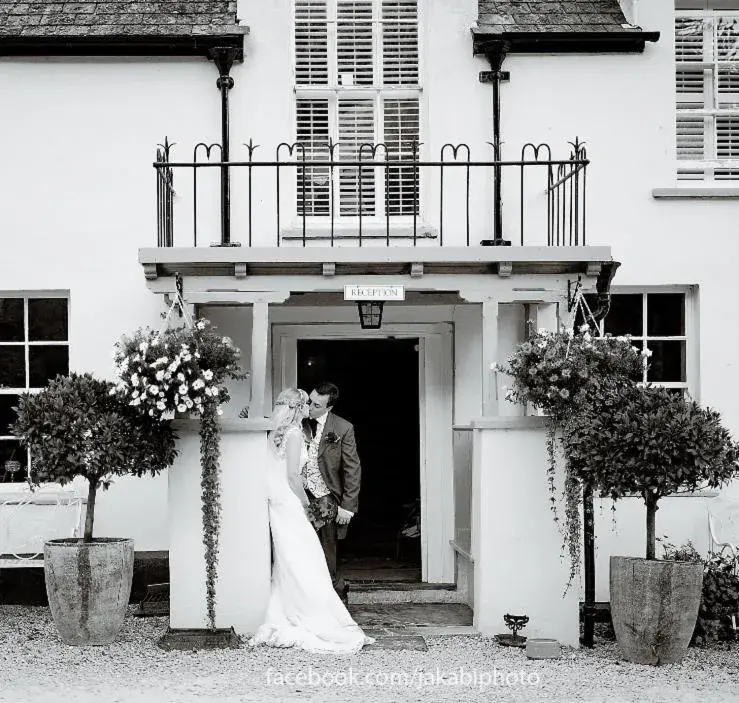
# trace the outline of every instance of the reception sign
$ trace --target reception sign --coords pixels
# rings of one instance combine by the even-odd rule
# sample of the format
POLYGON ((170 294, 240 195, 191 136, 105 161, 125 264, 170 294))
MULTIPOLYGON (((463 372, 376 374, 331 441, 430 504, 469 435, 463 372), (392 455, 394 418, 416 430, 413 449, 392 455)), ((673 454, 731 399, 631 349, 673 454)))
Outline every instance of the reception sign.
POLYGON ((344 288, 344 301, 405 301, 405 290, 403 285, 346 285, 344 288))

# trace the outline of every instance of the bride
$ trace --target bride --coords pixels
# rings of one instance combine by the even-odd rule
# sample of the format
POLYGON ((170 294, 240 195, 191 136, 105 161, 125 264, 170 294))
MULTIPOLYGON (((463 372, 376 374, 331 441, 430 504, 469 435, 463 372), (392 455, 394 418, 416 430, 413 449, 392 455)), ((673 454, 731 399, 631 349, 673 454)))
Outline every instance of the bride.
POLYGON ((267 491, 274 560, 272 571, 271 592, 265 620, 250 640, 249 645, 264 644, 275 647, 296 647, 312 652, 354 653, 375 640, 366 636, 350 615, 334 589, 319 539, 305 512, 309 503, 303 486, 300 470, 308 455, 301 423, 308 413, 308 396, 303 390, 292 388, 280 392, 272 414, 273 430, 268 434, 269 456, 267 491))

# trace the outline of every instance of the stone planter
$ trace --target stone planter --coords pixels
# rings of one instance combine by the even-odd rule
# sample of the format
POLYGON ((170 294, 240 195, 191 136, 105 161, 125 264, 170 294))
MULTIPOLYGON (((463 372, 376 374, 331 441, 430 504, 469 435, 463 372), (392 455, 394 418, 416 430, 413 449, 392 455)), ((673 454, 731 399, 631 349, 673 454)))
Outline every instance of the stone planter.
POLYGON ((48 600, 53 619, 63 642, 73 645, 104 645, 113 642, 122 627, 131 591, 134 556, 134 540, 112 538, 96 539, 86 544, 79 538, 48 540, 44 546, 44 568, 48 600))
POLYGON ((625 660, 637 663, 656 665, 680 662, 685 655, 695 627, 701 598, 703 566, 699 563, 664 561, 612 556, 610 560, 610 582, 611 614, 616 637, 625 660))

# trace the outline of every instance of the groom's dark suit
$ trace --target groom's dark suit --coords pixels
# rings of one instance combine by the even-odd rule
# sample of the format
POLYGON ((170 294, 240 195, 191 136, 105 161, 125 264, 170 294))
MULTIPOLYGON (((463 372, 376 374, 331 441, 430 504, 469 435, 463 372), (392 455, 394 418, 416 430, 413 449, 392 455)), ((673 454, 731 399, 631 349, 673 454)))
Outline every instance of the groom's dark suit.
MULTIPOLYGON (((326 419, 317 452, 318 467, 326 485, 339 507, 356 514, 361 480, 361 466, 357 451, 353 425, 342 418, 329 412, 326 419)), ((333 520, 321 528, 318 532, 335 589, 341 596, 344 592, 345 584, 338 568, 337 555, 337 540, 346 537, 347 526, 340 526, 333 520)))

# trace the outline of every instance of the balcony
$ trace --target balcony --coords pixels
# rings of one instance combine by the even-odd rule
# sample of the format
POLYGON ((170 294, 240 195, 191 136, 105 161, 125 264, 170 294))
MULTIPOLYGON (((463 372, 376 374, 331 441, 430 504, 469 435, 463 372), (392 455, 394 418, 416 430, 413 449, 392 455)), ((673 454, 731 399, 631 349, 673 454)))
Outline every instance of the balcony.
POLYGON ((468 144, 444 144, 432 160, 419 158, 419 144, 409 144, 404 156, 388 153, 383 144, 356 144, 353 160, 336 159, 338 144, 281 144, 268 151, 250 142, 242 149, 243 160, 220 161, 220 145, 199 143, 190 151, 190 161, 175 160, 173 146, 165 140, 156 156, 157 210, 157 247, 341 247, 474 247, 487 246, 578 247, 586 245, 586 193, 588 161, 583 143, 575 139, 558 161, 547 144, 524 144, 515 160, 501 160, 499 149, 487 145, 487 158, 475 158, 468 144))

